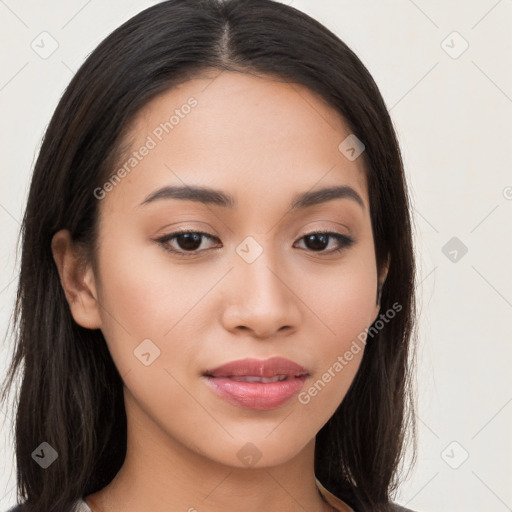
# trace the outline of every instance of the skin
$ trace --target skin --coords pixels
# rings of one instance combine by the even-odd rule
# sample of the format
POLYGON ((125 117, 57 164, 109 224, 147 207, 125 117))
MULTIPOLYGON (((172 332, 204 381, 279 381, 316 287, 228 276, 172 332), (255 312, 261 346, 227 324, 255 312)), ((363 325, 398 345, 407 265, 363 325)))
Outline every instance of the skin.
MULTIPOLYGON (((296 397, 276 409, 261 411, 240 408, 215 395, 205 383, 202 372, 235 359, 283 356, 307 368, 310 373, 303 390, 310 388, 378 315, 376 292, 378 280, 363 159, 349 161, 337 147, 351 132, 341 116, 319 97, 300 85, 283 83, 272 78, 217 70, 167 91, 139 111, 129 135, 130 152, 141 147, 155 128, 192 96, 199 102, 100 202, 99 248, 94 261, 81 266, 78 248, 73 245, 66 229, 56 233, 51 246, 73 317, 83 327, 102 330, 113 359, 125 383, 124 394, 128 425, 127 459, 114 480, 102 490, 85 498, 95 512, 188 510, 232 512, 330 510, 317 493, 314 471, 315 436, 341 403, 360 365, 362 350, 307 404, 302 404, 296 397), (164 185, 205 185, 233 195, 239 205, 232 209, 176 199, 163 199, 140 205, 151 193, 164 185), (288 207, 295 194, 333 185, 349 185, 362 197, 364 208, 351 198, 336 199, 292 213, 288 207), (203 238, 196 255, 181 258, 165 250, 155 239, 181 228, 205 232, 216 238, 203 238), (302 237, 315 230, 352 236, 354 243, 337 253, 329 252, 341 246, 333 237, 318 251, 302 237), (252 264, 241 258, 235 248, 251 235, 264 251, 252 264), (160 349, 160 356, 146 367, 133 352, 147 338, 160 349), (250 441, 262 458, 249 467, 236 454, 250 441)), ((175 239, 166 244, 185 253, 187 246, 175 239)))

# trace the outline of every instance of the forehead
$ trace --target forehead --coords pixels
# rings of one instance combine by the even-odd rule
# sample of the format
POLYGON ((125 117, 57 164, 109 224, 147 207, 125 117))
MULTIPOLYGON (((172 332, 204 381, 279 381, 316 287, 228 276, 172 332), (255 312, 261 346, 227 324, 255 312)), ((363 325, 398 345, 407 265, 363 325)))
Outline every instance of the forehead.
POLYGON ((253 75, 228 71, 210 70, 195 78, 182 83, 163 93, 151 101, 138 113, 131 126, 126 142, 128 150, 121 162, 129 171, 122 184, 126 194, 137 194, 140 199, 156 187, 168 184, 183 184, 208 185, 231 190, 234 196, 239 187, 258 193, 266 193, 267 200, 282 193, 288 196, 315 187, 344 184, 356 188, 366 203, 367 193, 363 158, 351 161, 337 148, 351 132, 343 117, 320 96, 303 86, 266 75, 253 75), (151 148, 133 162, 133 152, 139 152, 145 146, 151 148), (133 166, 126 165, 131 157, 133 166))

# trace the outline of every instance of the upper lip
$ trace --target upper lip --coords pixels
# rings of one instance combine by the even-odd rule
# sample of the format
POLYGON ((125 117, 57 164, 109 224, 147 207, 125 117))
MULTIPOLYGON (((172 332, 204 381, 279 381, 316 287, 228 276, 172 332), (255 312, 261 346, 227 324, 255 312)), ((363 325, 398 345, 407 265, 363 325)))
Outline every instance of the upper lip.
POLYGON ((273 357, 265 360, 255 359, 250 358, 241 360, 232 361, 211 370, 206 370, 205 375, 209 376, 218 377, 255 376, 264 377, 272 377, 284 375, 290 377, 296 377, 308 374, 307 370, 300 365, 290 360, 280 357, 273 357))

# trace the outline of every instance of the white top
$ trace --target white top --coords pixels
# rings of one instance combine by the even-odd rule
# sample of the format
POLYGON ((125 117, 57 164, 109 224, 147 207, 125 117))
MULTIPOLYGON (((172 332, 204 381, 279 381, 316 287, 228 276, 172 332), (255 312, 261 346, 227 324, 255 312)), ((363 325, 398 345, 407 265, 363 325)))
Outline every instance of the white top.
POLYGON ((92 510, 84 500, 83 499, 77 502, 77 506, 75 510, 77 512, 92 512, 92 510))
MULTIPOLYGON (((334 507, 337 511, 342 512, 354 512, 352 508, 351 508, 334 495, 324 488, 320 482, 316 479, 317 486, 321 493, 325 498, 328 503, 334 507)), ((93 512, 85 500, 82 499, 77 502, 76 512, 93 512)))

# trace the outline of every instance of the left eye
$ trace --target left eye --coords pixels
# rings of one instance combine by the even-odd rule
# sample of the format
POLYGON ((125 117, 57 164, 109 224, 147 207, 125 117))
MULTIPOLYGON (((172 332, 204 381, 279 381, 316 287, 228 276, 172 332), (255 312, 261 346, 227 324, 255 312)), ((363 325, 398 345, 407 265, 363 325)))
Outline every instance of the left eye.
POLYGON ((313 252, 337 253, 349 247, 354 243, 353 239, 345 235, 339 233, 327 232, 313 232, 299 239, 303 240, 312 247, 313 252), (335 239, 338 243, 338 247, 329 251, 325 251, 325 246, 329 246, 329 241, 335 239))
MULTIPOLYGON (((184 231, 172 233, 156 240, 161 244, 164 249, 180 256, 185 256, 197 254, 204 238, 211 240, 219 240, 218 238, 203 232, 184 231), (170 242, 175 242, 175 246, 170 242)), ((304 240, 307 246, 306 248, 313 252, 332 253, 340 252, 353 244, 354 240, 347 236, 337 233, 320 231, 307 234, 299 239, 299 241, 304 240), (328 247, 331 240, 338 241, 338 247, 328 251, 324 250, 328 247)))

